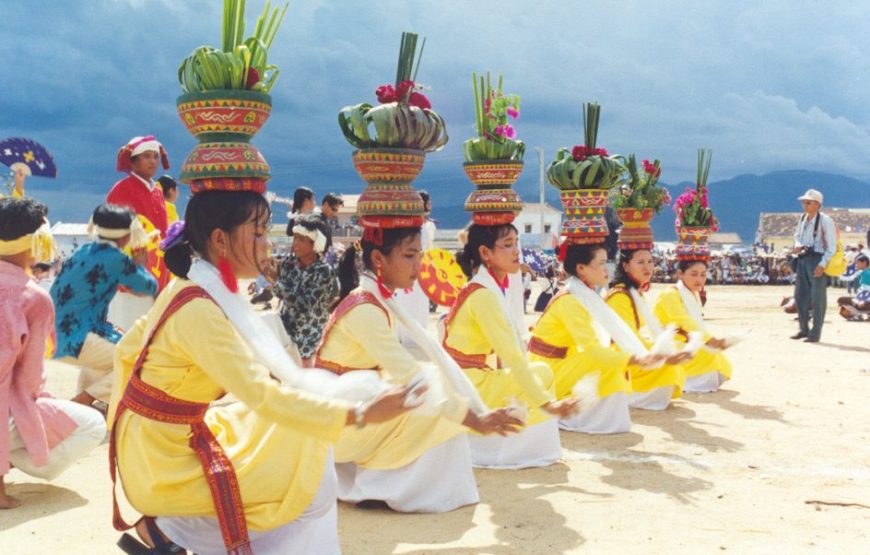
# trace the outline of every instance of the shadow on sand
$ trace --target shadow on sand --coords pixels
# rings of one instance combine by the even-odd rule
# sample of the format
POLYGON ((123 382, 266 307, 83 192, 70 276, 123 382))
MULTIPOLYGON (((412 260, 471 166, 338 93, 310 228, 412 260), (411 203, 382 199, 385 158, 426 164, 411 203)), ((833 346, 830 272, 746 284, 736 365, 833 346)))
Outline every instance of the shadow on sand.
POLYGON ((85 505, 89 502, 74 491, 48 483, 7 483, 6 490, 8 494, 22 501, 22 506, 9 510, 0 511, 0 533, 9 530, 21 524, 50 515, 85 505))

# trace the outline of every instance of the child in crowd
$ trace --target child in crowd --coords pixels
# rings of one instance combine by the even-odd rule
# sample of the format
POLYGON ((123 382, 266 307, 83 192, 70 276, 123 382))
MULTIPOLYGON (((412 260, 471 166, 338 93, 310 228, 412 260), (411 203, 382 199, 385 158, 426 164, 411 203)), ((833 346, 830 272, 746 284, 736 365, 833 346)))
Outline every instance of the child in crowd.
POLYGON ((35 262, 49 260, 54 249, 46 217, 47 207, 31 198, 0 198, 0 323, 0 415, 9 420, 0 425, 0 509, 10 509, 21 505, 20 501, 6 493, 5 478, 12 466, 29 475, 49 480, 57 476, 75 461, 100 444, 106 433, 105 421, 97 411, 69 401, 55 399, 45 391, 44 352, 55 318, 50 296, 26 272, 35 262))
POLYGON ((104 204, 97 207, 92 215, 89 232, 94 241, 82 244, 64 264, 51 289, 51 294, 57 313, 55 328, 57 339, 55 358, 80 367, 78 394, 71 400, 90 406, 97 402, 96 408, 105 411, 112 391, 115 344, 120 340, 122 334, 107 321, 108 307, 115 295, 119 285, 128 288, 131 293, 141 295, 155 295, 158 281, 143 267, 148 258, 144 252, 131 258, 121 250, 128 245, 136 247, 145 242, 145 234, 137 217, 127 208, 109 204, 104 204))

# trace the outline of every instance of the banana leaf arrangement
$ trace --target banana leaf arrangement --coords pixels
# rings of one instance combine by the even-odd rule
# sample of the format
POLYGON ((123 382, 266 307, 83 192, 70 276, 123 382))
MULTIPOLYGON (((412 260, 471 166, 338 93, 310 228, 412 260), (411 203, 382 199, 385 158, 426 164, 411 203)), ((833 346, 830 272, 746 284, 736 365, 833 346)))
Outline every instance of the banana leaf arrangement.
POLYGON ((570 151, 566 148, 559 149, 553 162, 549 165, 547 173, 548 181, 554 186, 561 190, 586 189, 611 189, 622 180, 622 176, 625 170, 624 157, 620 155, 610 155, 605 148, 596 148, 597 137, 600 115, 600 104, 593 102, 583 104, 584 114, 583 124, 585 144, 576 146, 570 151))
POLYGON ((424 38, 417 54, 417 34, 407 32, 402 34, 395 84, 383 85, 375 91, 380 105, 374 106, 367 102, 342 108, 338 116, 339 125, 347 141, 353 146, 360 149, 384 147, 411 149, 429 152, 440 150, 448 141, 445 122, 432 108, 428 100, 420 91, 421 87, 416 82, 416 76, 425 43, 424 38))
POLYGON ((697 179, 695 188, 687 187, 684 193, 677 198, 673 208, 677 215, 675 223, 676 227, 712 227, 714 231, 718 229, 718 222, 709 206, 707 184, 712 157, 712 150, 700 148, 698 152, 697 179))
POLYGON ((283 8, 275 7, 272 11, 268 0, 251 36, 243 40, 245 29, 245 0, 224 0, 223 13, 222 46, 221 50, 208 46, 200 46, 181 62, 178 71, 178 78, 183 91, 187 93, 217 90, 250 90, 265 93, 270 91, 280 71, 275 65, 269 65, 267 61, 268 51, 289 6, 288 1, 283 8))
POLYGON ((642 169, 638 167, 636 156, 632 154, 628 156, 627 167, 627 181, 620 186, 612 200, 612 206, 617 209, 640 209, 651 208, 658 214, 665 206, 670 204, 671 200, 669 193, 664 187, 657 186, 661 171, 660 162, 657 158, 651 163, 647 160, 642 160, 642 169))
POLYGON ((473 162, 487 160, 503 160, 522 161, 525 151, 525 144, 520 140, 515 139, 516 131, 508 119, 518 119, 520 96, 516 95, 505 95, 502 91, 503 77, 499 75, 496 88, 492 88, 489 73, 478 78, 475 72, 472 77, 475 99, 476 125, 478 137, 466 140, 463 148, 466 162, 473 162))

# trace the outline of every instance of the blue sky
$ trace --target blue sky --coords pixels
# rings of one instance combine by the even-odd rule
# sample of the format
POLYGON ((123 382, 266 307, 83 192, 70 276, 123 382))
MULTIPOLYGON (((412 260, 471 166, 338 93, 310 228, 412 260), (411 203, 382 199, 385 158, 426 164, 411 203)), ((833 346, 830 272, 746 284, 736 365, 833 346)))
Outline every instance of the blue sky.
MULTIPOLYGON (((437 194, 442 187, 470 188, 461 171, 461 143, 473 134, 471 71, 503 72, 507 90, 523 97, 518 131, 529 147, 542 146, 548 163, 557 148, 582 143, 581 103, 596 99, 603 105, 599 144, 615 152, 663 159, 663 180, 672 183, 693 179, 697 146, 714 148, 712 182, 739 174, 791 169, 812 169, 864 178, 870 175, 870 106, 868 92, 870 3, 839 1, 642 1, 596 2, 561 0, 320 1, 294 0, 271 50, 270 60, 282 69, 273 91, 273 115, 255 141, 273 167, 272 188, 283 195, 303 183, 318 191, 357 191, 363 186, 351 168, 350 151, 335 122, 340 107, 374 99, 374 88, 393 79, 400 33, 408 29, 428 38, 418 80, 427 85, 434 108, 446 119, 451 140, 445 150, 431 155, 417 184, 437 194)), ((2 0, 4 28, 0 41, 4 70, 0 75, 0 137, 25 136, 43 143, 54 153, 60 174, 56 182, 30 178, 31 189, 87 193, 98 199, 117 178, 113 161, 118 147, 136 134, 154 133, 166 145, 174 174, 194 144, 175 114, 177 64, 192 50, 201 44, 219 45, 222 0, 118 0, 22 1, 2 0)), ((537 156, 530 147, 521 184, 536 183, 537 156)), ((264 2, 249 0, 247 13, 249 34, 264 2)))

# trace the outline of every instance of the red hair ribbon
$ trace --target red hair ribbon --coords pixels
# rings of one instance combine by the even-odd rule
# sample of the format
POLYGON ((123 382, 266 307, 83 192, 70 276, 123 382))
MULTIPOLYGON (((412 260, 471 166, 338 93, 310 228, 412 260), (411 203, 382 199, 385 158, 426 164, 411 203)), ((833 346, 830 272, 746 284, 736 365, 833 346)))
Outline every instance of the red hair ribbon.
POLYGON ((558 249, 557 256, 558 261, 564 263, 566 257, 569 244, 567 240, 560 245, 558 249))
POLYGON ((383 229, 378 227, 364 227, 363 236, 363 240, 378 246, 383 246, 383 229))

